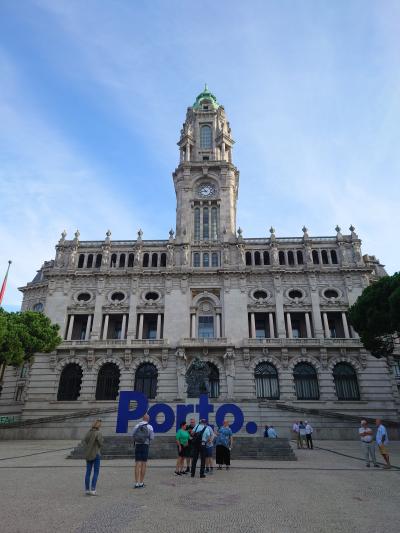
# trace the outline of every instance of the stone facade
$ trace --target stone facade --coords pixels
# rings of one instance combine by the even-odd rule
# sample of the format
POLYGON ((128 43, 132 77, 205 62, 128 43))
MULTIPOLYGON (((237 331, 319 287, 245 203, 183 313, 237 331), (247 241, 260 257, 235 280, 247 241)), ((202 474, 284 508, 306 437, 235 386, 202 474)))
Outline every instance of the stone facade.
POLYGON ((304 226, 300 237, 278 237, 274 228, 260 238, 246 238, 235 224, 240 174, 232 162, 233 139, 224 109, 206 88, 188 110, 179 141, 180 162, 173 174, 177 205, 176 233, 171 229, 167 240, 144 240, 140 229, 135 240, 113 241, 109 230, 103 241, 83 241, 78 230, 70 241, 64 231, 57 245, 55 259, 44 263, 34 280, 21 289, 24 295, 22 309, 43 310, 59 327, 64 340, 55 353, 37 355, 31 368, 16 371, 7 369, 0 405, 0 413, 30 418, 114 404, 116 399, 95 399, 114 394, 106 382, 102 391, 98 387, 99 373, 106 363, 112 363, 119 378, 118 390, 133 390, 136 373, 143 363, 151 363, 156 372, 155 400, 173 403, 187 400, 187 372, 195 359, 210 363, 210 394, 218 397, 215 401, 235 400, 256 420, 265 398, 286 404, 356 414, 379 414, 391 418, 397 417, 399 398, 395 374, 396 358, 389 362, 373 358, 363 347, 357 335, 348 324, 346 312, 367 285, 386 272, 375 256, 361 255, 361 242, 352 225, 347 235, 337 226, 332 237, 312 237, 304 226), (60 377, 64 368, 75 363, 81 370, 81 382, 76 400, 65 400, 59 392, 60 377), (334 380, 334 370, 338 363, 347 363, 354 373, 349 389, 334 380), (308 363, 315 374, 296 384, 294 374, 300 363, 308 363), (262 374, 260 363, 266 363, 267 372, 276 369, 276 377, 262 374))

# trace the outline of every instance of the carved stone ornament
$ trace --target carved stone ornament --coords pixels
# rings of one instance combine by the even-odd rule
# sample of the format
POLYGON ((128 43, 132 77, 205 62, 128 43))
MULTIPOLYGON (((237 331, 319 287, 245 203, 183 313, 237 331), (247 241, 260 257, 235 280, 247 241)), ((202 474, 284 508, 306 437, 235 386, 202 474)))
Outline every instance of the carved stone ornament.
POLYGON ((124 353, 124 365, 126 370, 128 370, 130 367, 132 361, 132 357, 131 350, 127 349, 126 349, 124 353))
POLYGON ((87 363, 87 367, 90 371, 92 369, 95 363, 95 357, 94 350, 88 350, 86 359, 87 363))
POLYGON ((243 349, 243 358, 244 366, 247 368, 249 368, 250 362, 250 350, 248 349, 243 349))
POLYGON ((197 358, 193 360, 186 374, 187 392, 188 397, 198 397, 202 394, 208 394, 210 390, 209 378, 210 368, 205 361, 197 358))
POLYGON ((281 355, 282 365, 284 369, 287 369, 289 364, 288 348, 282 348, 281 351, 281 355))
POLYGON ((321 348, 320 351, 320 357, 321 365, 323 369, 327 369, 328 367, 328 358, 327 351, 325 348, 321 348))
POLYGON ((163 349, 162 351, 161 360, 162 366, 164 369, 167 368, 168 364, 169 350, 167 349, 163 349))
POLYGON ((55 352, 51 352, 49 358, 49 365, 50 369, 54 371, 56 367, 58 360, 57 353, 55 352))

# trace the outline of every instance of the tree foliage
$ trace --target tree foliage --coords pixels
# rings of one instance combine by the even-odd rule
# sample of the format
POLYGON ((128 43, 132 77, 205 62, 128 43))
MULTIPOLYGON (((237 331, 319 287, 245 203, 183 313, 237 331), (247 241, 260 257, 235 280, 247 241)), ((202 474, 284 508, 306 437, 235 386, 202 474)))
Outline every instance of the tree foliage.
POLYGON ((392 353, 394 345, 394 339, 399 336, 400 328, 400 273, 396 273, 392 276, 385 276, 365 289, 354 305, 350 308, 349 313, 350 322, 359 335, 364 346, 377 358, 388 356, 392 353))
POLYGON ((30 311, 14 313, 9 313, 0 308, 0 365, 2 368, 0 375, 0 382, 6 366, 11 365, 16 367, 20 366, 31 359, 34 354, 39 352, 48 353, 54 350, 62 340, 58 334, 59 326, 51 323, 50 319, 41 313, 30 311))

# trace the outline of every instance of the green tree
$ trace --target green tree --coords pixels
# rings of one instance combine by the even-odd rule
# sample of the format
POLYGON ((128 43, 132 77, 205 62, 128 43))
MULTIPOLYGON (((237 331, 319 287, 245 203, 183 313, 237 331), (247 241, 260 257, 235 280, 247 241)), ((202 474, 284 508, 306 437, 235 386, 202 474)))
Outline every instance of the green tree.
POLYGON ((59 326, 51 323, 50 319, 41 313, 30 311, 15 313, 9 313, 0 308, 0 383, 2 382, 6 366, 11 365, 17 367, 22 365, 25 361, 30 361, 35 353, 48 353, 52 351, 59 345, 62 340, 58 334, 59 326))
POLYGON ((349 309, 349 316, 350 322, 359 335, 365 347, 377 358, 389 356, 393 351, 394 345, 394 340, 399 337, 400 327, 400 273, 396 273, 392 276, 385 276, 365 289, 354 305, 349 309))

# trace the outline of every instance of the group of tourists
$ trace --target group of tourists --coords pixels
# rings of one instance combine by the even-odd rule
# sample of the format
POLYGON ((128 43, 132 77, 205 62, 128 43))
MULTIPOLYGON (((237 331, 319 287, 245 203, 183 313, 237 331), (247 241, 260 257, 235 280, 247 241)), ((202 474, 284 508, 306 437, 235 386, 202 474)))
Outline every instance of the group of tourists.
POLYGON ((305 448, 309 449, 313 449, 313 439, 312 441, 313 428, 310 423, 306 420, 307 421, 294 421, 292 428, 292 432, 295 440, 297 444, 297 449, 301 449, 305 448))
POLYGON ((375 436, 373 429, 369 427, 367 420, 361 420, 361 426, 359 429, 359 434, 364 455, 366 462, 366 467, 370 467, 371 460, 375 468, 380 467, 376 460, 376 454, 375 449, 377 445, 385 463, 383 467, 387 469, 391 468, 389 453, 387 445, 389 441, 386 428, 382 423, 381 419, 377 418, 376 421, 376 429, 375 436))

